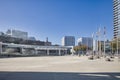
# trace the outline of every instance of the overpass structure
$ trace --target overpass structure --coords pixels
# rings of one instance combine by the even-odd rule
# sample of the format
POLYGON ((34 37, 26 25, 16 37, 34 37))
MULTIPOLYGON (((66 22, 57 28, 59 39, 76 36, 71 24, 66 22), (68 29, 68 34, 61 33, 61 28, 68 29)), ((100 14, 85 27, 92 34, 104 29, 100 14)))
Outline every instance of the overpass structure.
POLYGON ((42 55, 40 54, 45 55, 63 55, 67 54, 67 52, 69 48, 70 47, 60 46, 46 46, 32 45, 17 44, 11 43, 4 43, 0 42, 0 54, 4 54, 5 52, 5 48, 10 49, 19 49, 18 53, 19 51, 21 55, 22 54, 26 54, 30 55, 28 54, 37 55, 42 55))

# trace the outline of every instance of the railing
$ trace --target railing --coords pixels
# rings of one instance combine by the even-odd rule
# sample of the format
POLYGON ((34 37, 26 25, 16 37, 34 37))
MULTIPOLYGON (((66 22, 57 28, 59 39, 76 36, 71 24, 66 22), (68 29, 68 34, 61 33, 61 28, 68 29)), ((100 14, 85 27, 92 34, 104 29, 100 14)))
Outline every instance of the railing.
POLYGON ((55 49, 67 50, 68 48, 69 47, 61 46, 44 46, 32 45, 26 45, 20 44, 8 43, 0 43, 0 44, 9 46, 10 47, 15 47, 28 48, 41 49, 46 49, 57 50, 55 49))

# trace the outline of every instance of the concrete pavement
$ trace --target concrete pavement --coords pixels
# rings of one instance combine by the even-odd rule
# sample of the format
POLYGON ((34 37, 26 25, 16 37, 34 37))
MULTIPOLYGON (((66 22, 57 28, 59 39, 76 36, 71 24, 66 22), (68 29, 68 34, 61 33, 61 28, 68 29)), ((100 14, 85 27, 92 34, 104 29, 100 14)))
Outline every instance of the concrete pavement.
POLYGON ((111 62, 104 61, 106 60, 102 58, 103 59, 90 60, 85 56, 80 57, 76 56, 49 56, 45 57, 28 57, 10 58, 4 58, 0 59, 0 80, 103 80, 119 80, 120 78, 120 63, 117 58, 113 59, 115 60, 111 62))

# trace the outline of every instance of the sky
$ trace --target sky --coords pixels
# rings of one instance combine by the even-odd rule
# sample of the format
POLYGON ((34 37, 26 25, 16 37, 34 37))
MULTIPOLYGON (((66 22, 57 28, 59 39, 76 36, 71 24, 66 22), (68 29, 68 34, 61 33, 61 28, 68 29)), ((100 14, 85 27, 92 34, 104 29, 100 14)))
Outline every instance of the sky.
MULTIPOLYGON (((102 32, 103 30, 103 28, 106 27, 106 35, 107 39, 111 40, 113 37, 113 5, 112 0, 0 0, 0 31, 6 32, 8 28, 9 29, 14 29, 23 31, 28 32, 29 37, 30 36, 34 36, 37 40, 44 41, 46 41, 46 37, 48 37, 49 41, 53 43, 53 44, 57 44, 61 45, 61 40, 63 36, 75 36, 76 42, 78 38, 83 37, 91 37, 93 32, 95 36, 95 34, 98 30, 100 27, 102 32)), ((103 36, 101 36, 101 39, 103 39, 103 36)))

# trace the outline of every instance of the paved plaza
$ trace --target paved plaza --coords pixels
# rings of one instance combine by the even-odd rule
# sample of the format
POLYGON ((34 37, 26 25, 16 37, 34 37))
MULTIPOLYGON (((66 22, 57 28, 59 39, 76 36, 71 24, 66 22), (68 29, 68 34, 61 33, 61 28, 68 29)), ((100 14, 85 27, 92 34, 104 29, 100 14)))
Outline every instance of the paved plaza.
POLYGON ((48 56, 44 57, 25 57, 7 58, 1 58, 0 61, 0 80, 120 80, 120 61, 118 61, 118 58, 114 58, 113 61, 109 62, 105 61, 105 59, 104 58, 92 60, 88 60, 88 57, 84 56, 79 57, 77 56, 48 56))

